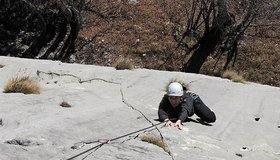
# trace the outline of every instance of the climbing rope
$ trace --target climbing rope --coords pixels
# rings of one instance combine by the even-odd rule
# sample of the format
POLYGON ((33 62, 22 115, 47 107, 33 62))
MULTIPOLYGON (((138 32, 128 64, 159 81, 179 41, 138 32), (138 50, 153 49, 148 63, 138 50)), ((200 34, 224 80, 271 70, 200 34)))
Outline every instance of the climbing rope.
POLYGON ((151 125, 151 126, 145 128, 132 132, 129 133, 124 135, 120 136, 110 139, 104 139, 106 138, 99 139, 95 141, 91 142, 92 143, 101 143, 97 145, 82 152, 67 159, 65 160, 71 160, 88 152, 92 150, 97 149, 104 145, 105 144, 111 143, 113 141, 126 137, 130 135, 132 135, 139 132, 144 131, 151 128, 155 127, 165 122, 159 122, 159 123, 151 125))

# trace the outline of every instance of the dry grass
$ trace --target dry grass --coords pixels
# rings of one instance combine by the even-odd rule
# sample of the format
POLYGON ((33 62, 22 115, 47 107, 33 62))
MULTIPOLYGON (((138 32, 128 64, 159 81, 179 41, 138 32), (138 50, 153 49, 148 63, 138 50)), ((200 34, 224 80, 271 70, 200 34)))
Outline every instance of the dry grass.
POLYGON ((60 103, 60 106, 65 108, 69 108, 72 107, 68 102, 64 101, 60 103))
POLYGON ((130 70, 133 69, 133 63, 129 60, 124 58, 120 58, 118 59, 117 59, 113 65, 117 70, 121 70, 128 69, 130 70))
POLYGON ((238 74, 236 71, 230 70, 228 70, 224 72, 222 76, 223 78, 227 78, 233 81, 233 82, 244 83, 245 81, 243 77, 239 75, 238 74))
POLYGON ((169 84, 170 84, 174 82, 176 82, 180 83, 183 87, 183 89, 188 90, 190 90, 189 85, 185 82, 181 80, 179 80, 175 78, 173 79, 171 79, 167 84, 164 89, 164 91, 166 91, 167 92, 169 84))
POLYGON ((141 135, 140 138, 142 141, 150 143, 155 145, 161 148, 170 155, 171 153, 167 145, 162 139, 155 136, 151 134, 144 134, 146 135, 141 135))
MULTIPOLYGON (((103 15, 109 15, 114 12, 119 18, 109 21, 94 14, 83 13, 85 23, 79 34, 77 42, 81 49, 76 59, 78 63, 93 64, 108 66, 114 65, 110 62, 120 56, 129 57, 133 62, 134 68, 138 67, 152 69, 157 69, 171 71, 180 71, 183 64, 188 60, 191 55, 185 55, 185 51, 176 47, 178 42, 174 39, 174 35, 180 35, 183 30, 179 29, 174 32, 176 26, 185 26, 186 22, 185 6, 191 2, 179 1, 160 1, 144 0, 134 5, 130 5, 126 2, 120 1, 113 1, 110 3, 103 3, 103 1, 93 2, 93 6, 97 7, 100 11, 104 11, 103 15), (94 48, 89 46, 84 47, 85 40, 95 36, 98 35, 95 41, 89 44, 94 44, 94 48), (108 58, 103 57, 104 52, 108 53, 108 58), (134 43, 137 39, 140 43, 134 43), (113 10, 119 8, 117 12, 113 10)), ((277 27, 267 28, 265 24, 262 28, 264 23, 271 20, 272 23, 279 22, 271 16, 272 19, 259 19, 255 22, 262 25, 257 28, 253 25, 248 28, 245 35, 238 45, 238 55, 235 65, 230 64, 228 67, 233 69, 243 74, 244 78, 249 81, 276 86, 280 86, 280 62, 279 58, 280 54, 280 49, 279 30, 277 27), (270 40, 270 36, 275 37, 270 40)), ((218 57, 209 58, 202 68, 200 73, 215 76, 222 77, 223 71, 223 67, 228 57, 224 54, 214 69, 214 65, 218 57)), ((229 9, 232 9, 232 13, 237 13, 235 18, 239 19, 242 9, 238 8, 240 4, 236 1, 229 2, 229 9)), ((195 41, 194 39, 186 39, 183 41, 191 47, 195 41)), ((129 68, 123 64, 116 67, 120 69, 129 68)))
POLYGON ((6 84, 4 88, 4 93, 16 93, 33 94, 40 94, 40 88, 37 82, 30 77, 29 76, 25 76, 23 77, 18 77, 10 79, 6 84))

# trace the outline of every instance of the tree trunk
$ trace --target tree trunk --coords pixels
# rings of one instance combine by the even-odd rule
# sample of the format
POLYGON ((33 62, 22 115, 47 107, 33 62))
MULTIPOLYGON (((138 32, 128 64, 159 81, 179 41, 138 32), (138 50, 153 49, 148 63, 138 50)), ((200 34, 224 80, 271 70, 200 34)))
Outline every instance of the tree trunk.
POLYGON ((194 52, 188 62, 184 65, 183 70, 185 72, 195 73, 199 73, 200 70, 203 64, 206 60, 209 55, 215 50, 215 48, 218 44, 219 43, 222 32, 219 28, 213 28, 201 38, 199 43, 200 45, 198 49, 194 52))
POLYGON ((39 29, 41 30, 39 36, 33 40, 33 42, 29 48, 23 53, 22 57, 25 58, 35 58, 39 53, 43 46, 46 45, 46 23, 43 17, 39 13, 35 13, 34 19, 36 19, 37 16, 38 22, 39 23, 38 26, 39 24, 41 25, 39 29))
POLYGON ((199 43, 198 41, 199 46, 194 52, 188 62, 184 64, 183 69, 184 72, 196 73, 200 73, 199 72, 203 64, 207 59, 208 56, 214 52, 216 48, 222 41, 224 37, 222 36, 226 35, 228 28, 233 25, 233 21, 234 22, 227 9, 226 2, 228 1, 224 0, 217 0, 217 16, 213 17, 212 25, 209 31, 206 28, 203 35, 199 41, 199 43))

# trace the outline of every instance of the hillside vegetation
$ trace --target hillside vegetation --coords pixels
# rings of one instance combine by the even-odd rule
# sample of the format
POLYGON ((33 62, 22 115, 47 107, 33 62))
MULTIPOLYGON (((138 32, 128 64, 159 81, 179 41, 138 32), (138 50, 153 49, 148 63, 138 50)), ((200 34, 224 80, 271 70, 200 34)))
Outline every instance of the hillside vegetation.
MULTIPOLYGON (((127 3, 121 1, 115 2, 107 0, 105 4, 96 2, 92 7, 93 10, 83 12, 83 26, 80 32, 77 42, 76 62, 80 63, 112 66, 121 59, 125 59, 133 65, 133 68, 145 68, 175 71, 181 71, 183 63, 191 56, 185 54, 184 50, 177 48, 177 44, 173 35, 184 28, 177 28, 179 26, 173 22, 184 23, 186 19, 181 1, 157 1, 151 0, 127 1, 127 3)), ((259 14, 255 20, 250 25, 238 45, 238 55, 234 66, 230 65, 229 69, 235 71, 246 80, 274 86, 280 86, 280 43, 280 35, 279 30, 280 26, 279 17, 279 2, 274 0, 274 3, 264 3, 261 9, 269 10, 269 12, 259 14)), ((221 76, 224 73, 223 66, 226 60, 226 55, 218 56, 209 56, 199 73, 208 75, 221 76)), ((229 8, 236 15, 242 11, 238 5, 243 5, 238 1, 231 1, 229 8)), ((192 39, 189 39, 189 43, 192 43, 192 39)))
POLYGON ((235 77, 229 76, 224 76, 228 71, 240 79, 280 87, 280 62, 279 58, 280 28, 280 0, 234 0, 230 1, 224 0, 209 1, 205 0, 193 0, 189 1, 177 0, 81 0, 74 1, 70 0, 55 1, 17 0, 0 1, 0 55, 28 58, 59 60, 63 62, 100 65, 105 66, 113 66, 119 69, 146 68, 160 70, 189 72, 224 77, 235 77))

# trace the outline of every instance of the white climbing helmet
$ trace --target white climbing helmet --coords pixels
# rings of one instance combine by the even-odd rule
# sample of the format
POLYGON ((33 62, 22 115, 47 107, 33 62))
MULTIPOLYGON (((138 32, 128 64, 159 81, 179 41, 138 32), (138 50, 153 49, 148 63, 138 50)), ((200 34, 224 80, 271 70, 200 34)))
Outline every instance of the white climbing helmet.
POLYGON ((183 88, 181 84, 177 82, 173 82, 169 84, 167 94, 169 96, 182 96, 183 94, 183 88))

